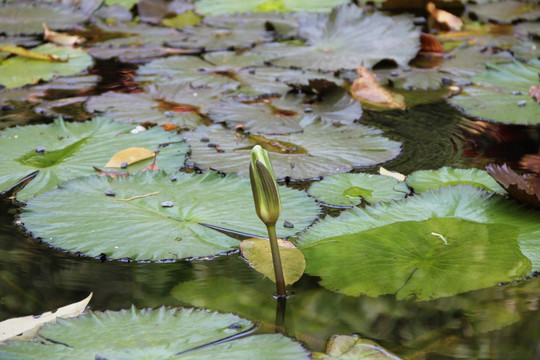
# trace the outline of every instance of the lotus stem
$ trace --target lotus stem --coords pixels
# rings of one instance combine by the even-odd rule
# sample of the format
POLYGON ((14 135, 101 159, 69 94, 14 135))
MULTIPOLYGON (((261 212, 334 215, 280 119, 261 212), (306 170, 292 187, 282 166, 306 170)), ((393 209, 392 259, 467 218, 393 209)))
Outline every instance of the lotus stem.
POLYGON ((287 296, 281 260, 275 227, 275 223, 273 224, 266 224, 270 242, 272 256, 276 283, 277 293, 277 297, 285 297, 287 296))

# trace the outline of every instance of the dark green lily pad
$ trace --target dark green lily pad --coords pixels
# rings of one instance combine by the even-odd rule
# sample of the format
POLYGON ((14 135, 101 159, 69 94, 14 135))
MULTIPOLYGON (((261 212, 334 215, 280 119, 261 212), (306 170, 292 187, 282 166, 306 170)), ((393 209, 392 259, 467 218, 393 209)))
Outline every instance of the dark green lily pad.
POLYGON ((0 63, 0 83, 9 89, 29 84, 34 84, 41 80, 49 80, 59 75, 71 75, 79 73, 90 67, 93 63, 92 59, 84 50, 77 48, 55 46, 52 44, 45 44, 30 50, 44 54, 52 54, 69 61, 64 62, 52 62, 27 58, 19 56, 12 57, 0 63))
MULTIPOLYGON (((200 96, 201 92, 188 86, 180 85, 148 85, 143 93, 132 93, 128 94, 112 92, 108 92, 98 96, 90 98, 86 106, 88 111, 97 112, 121 122, 128 123, 149 123, 161 125, 170 124, 183 128, 196 128, 201 122, 200 109, 198 105, 202 102, 211 101, 208 96, 200 96)), ((217 95, 214 91, 214 102, 219 101, 217 95)), ((209 107, 209 103, 204 103, 209 107)))
POLYGON ((270 135, 266 137, 254 135, 240 137, 233 131, 225 130, 220 126, 200 127, 194 131, 183 134, 191 148, 192 154, 191 161, 193 165, 205 169, 209 168, 229 173, 235 173, 245 177, 248 173, 248 169, 245 164, 249 163, 251 149, 254 145, 259 144, 270 151, 270 158, 273 164, 275 174, 279 178, 289 177, 295 179, 306 179, 338 173, 349 172, 355 167, 371 166, 385 162, 399 155, 401 148, 401 144, 383 137, 381 131, 361 125, 350 125, 338 127, 316 123, 303 129, 303 133, 294 133, 287 135, 270 135))
POLYGON ((253 104, 230 101, 219 103, 212 107, 208 114, 211 119, 217 122, 225 122, 230 126, 237 124, 243 124, 246 130, 259 134, 281 134, 299 132, 304 128, 318 121, 336 125, 349 125, 361 117, 362 111, 361 104, 350 96, 346 91, 336 87, 336 91, 329 91, 322 101, 310 104, 307 98, 301 94, 290 94, 274 101, 267 101, 253 104))
POLYGON ((276 59, 272 63, 282 66, 300 67, 306 69, 325 70, 356 69, 363 64, 367 67, 371 67, 380 61, 386 59, 394 60, 398 65, 406 65, 416 54, 419 49, 419 33, 414 26, 411 18, 404 15, 389 17, 377 12, 370 14, 355 6, 340 6, 333 9, 330 14, 304 14, 299 18, 300 25, 299 36, 306 41, 306 45, 294 45, 286 44, 258 47, 253 51, 274 54, 276 59))
POLYGON ((165 84, 190 84, 195 87, 205 86, 222 88, 225 90, 238 88, 238 82, 234 78, 234 74, 229 72, 227 68, 224 69, 213 65, 197 57, 189 56, 177 56, 164 59, 158 59, 140 67, 137 72, 138 76, 135 80, 165 84))
POLYGON ((517 124, 539 124, 540 105, 529 94, 529 87, 539 84, 538 72, 540 71, 540 61, 536 60, 526 64, 519 62, 503 65, 488 64, 486 71, 474 77, 474 85, 466 87, 461 94, 450 99, 451 103, 460 107, 468 114, 486 120, 517 124))
POLYGON ((73 7, 49 4, 42 2, 34 3, 19 1, 9 3, 0 3, 0 33, 5 33, 9 35, 22 34, 39 34, 43 33, 43 28, 42 24, 46 23, 49 28, 53 30, 63 30, 68 29, 79 23, 83 22, 89 17, 86 14, 73 8, 73 7))
POLYGON ((475 4, 467 5, 467 12, 475 14, 479 19, 485 21, 491 20, 503 23, 511 23, 517 20, 527 20, 532 21, 540 19, 540 5, 525 2, 513 1, 501 1, 503 2, 498 2, 486 4, 475 4))
MULTIPOLYGON (((52 125, 40 125, 12 128, 0 132, 0 146, 3 150, 0 154, 0 189, 3 190, 13 185, 18 179, 38 169, 41 173, 17 195, 18 199, 24 201, 34 195, 53 188, 64 180, 96 173, 92 166, 103 167, 114 154, 129 147, 137 146, 156 150, 160 144, 170 144, 161 148, 156 162, 160 169, 172 172, 182 167, 187 148, 176 134, 166 132, 159 128, 154 128, 138 134, 130 133, 134 126, 117 123, 110 119, 98 118, 85 123, 68 123, 58 118, 52 125), (35 152, 39 146, 45 148, 43 153, 35 152)), ((149 159, 132 165, 128 169, 132 172, 137 171, 150 164, 153 160, 149 159)))
MULTIPOLYGON (((57 189, 43 194, 29 201, 21 217, 27 229, 51 245, 73 252, 79 252, 89 256, 104 254, 114 259, 129 258, 136 260, 153 260, 176 259, 217 255, 235 249, 240 242, 217 230, 221 229, 250 236, 264 237, 267 233, 265 226, 255 213, 249 179, 230 176, 224 178, 213 171, 204 175, 177 173, 173 179, 167 173, 147 171, 133 176, 116 178, 92 176, 67 182, 57 189), (104 193, 110 189, 116 196, 108 196, 104 193)), ((279 237, 289 236, 311 224, 319 212, 318 206, 305 193, 280 186, 280 192, 283 205, 281 218, 295 224, 294 230, 279 224, 277 231, 279 237)))
POLYGON ((486 171, 478 169, 460 169, 449 167, 444 167, 437 170, 418 170, 409 175, 406 180, 407 184, 412 187, 415 193, 422 193, 427 191, 449 186, 455 186, 459 184, 466 185, 471 185, 489 191, 501 194, 507 193, 486 171))
POLYGON ((363 200, 368 203, 373 203, 383 201, 399 200, 408 195, 410 191, 405 183, 386 176, 359 173, 355 174, 338 174, 327 177, 321 181, 312 184, 308 191, 309 195, 326 204, 338 206, 353 206, 361 204, 363 200))
POLYGON ((280 11, 284 12, 293 11, 310 11, 329 12, 332 7, 348 2, 345 0, 284 0, 280 1, 270 0, 254 0, 247 2, 239 0, 201 0, 196 3, 198 13, 206 15, 217 15, 227 13, 229 14, 245 12, 271 12, 280 11))
POLYGON ((31 342, 12 341, 0 346, 0 359, 16 360, 43 358, 62 360, 97 359, 143 358, 162 359, 172 359, 178 357, 185 359, 219 359, 242 358, 273 359, 277 356, 281 359, 309 359, 309 353, 299 344, 279 334, 257 335, 248 336, 257 328, 253 323, 232 314, 223 314, 192 309, 168 308, 163 307, 158 309, 140 310, 135 309, 118 311, 94 312, 72 319, 59 319, 58 323, 45 325, 39 332, 40 337, 31 342))
POLYGON ((510 225, 477 223, 459 219, 441 218, 431 218, 424 221, 410 221, 400 222, 352 234, 329 237, 312 246, 301 247, 307 262, 307 273, 322 277, 321 284, 331 290, 354 296, 363 294, 371 296, 393 294, 399 299, 415 298, 419 300, 429 300, 491 286, 507 281, 519 279, 528 274, 531 268, 530 260, 521 253, 517 240, 520 228, 510 225))
MULTIPOLYGON (((406 221, 423 221, 435 218, 452 218, 487 224, 498 224, 515 226, 519 228, 519 235, 517 239, 523 254, 531 260, 533 272, 540 269, 540 247, 537 242, 540 237, 540 224, 538 220, 539 213, 515 202, 477 188, 470 185, 457 185, 457 186, 442 188, 437 191, 431 191, 393 203, 379 203, 364 209, 356 208, 346 212, 337 218, 327 218, 311 227, 300 237, 299 242, 301 250, 331 237, 356 233, 394 223, 406 221)), ((307 256, 308 269, 310 263, 307 256)))

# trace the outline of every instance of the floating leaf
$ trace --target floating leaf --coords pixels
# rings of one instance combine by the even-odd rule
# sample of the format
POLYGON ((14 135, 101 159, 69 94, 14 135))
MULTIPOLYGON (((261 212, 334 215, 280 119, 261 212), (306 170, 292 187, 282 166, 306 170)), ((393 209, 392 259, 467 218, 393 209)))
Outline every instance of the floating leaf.
MULTIPOLYGON (((18 195, 18 200, 25 201, 34 195, 53 188, 64 180, 95 173, 93 166, 102 167, 117 152, 130 146, 136 145, 157 150, 160 144, 164 144, 158 157, 158 166, 169 172, 173 172, 182 167, 187 146, 179 142, 180 138, 174 134, 168 133, 159 128, 155 128, 136 134, 129 133, 134 126, 117 123, 109 119, 98 118, 84 123, 67 123, 59 119, 51 125, 38 125, 6 129, 0 133, 0 146, 3 150, 0 154, 0 189, 5 190, 23 176, 35 170, 40 170, 40 174, 23 190, 18 195), (44 152, 37 152, 38 147, 42 147, 44 152)), ((131 172, 139 170, 152 161, 146 160, 129 167, 131 172)))
POLYGON ((366 102, 372 105, 392 109, 401 109, 406 108, 403 96, 392 92, 384 88, 378 83, 375 75, 367 70, 363 65, 357 69, 359 77, 355 79, 351 87, 351 92, 355 98, 356 98, 360 101, 366 102))
POLYGON ((406 184, 395 179, 386 176, 358 173, 356 174, 339 174, 328 176, 324 180, 312 184, 308 191, 309 195, 324 203, 337 206, 353 206, 361 204, 364 201, 368 203, 373 203, 381 201, 399 200, 405 197, 410 192, 406 184))
MULTIPOLYGON (((242 254, 254 269, 263 274, 275 283, 275 277, 270 244, 267 239, 257 238, 251 238, 241 242, 240 247, 242 254)), ((279 251, 286 285, 291 285, 300 279, 303 274, 306 265, 304 255, 290 242, 278 239, 279 251)))
POLYGON ((261 52, 273 54, 276 59, 272 61, 275 65, 297 67, 319 70, 326 70, 355 69, 363 65, 370 68, 381 60, 390 59, 401 65, 406 65, 416 54, 420 47, 419 38, 420 34, 415 28, 410 17, 404 15, 389 17, 377 12, 370 14, 355 6, 340 6, 333 9, 330 14, 302 14, 299 20, 300 24, 299 36, 307 41, 305 45, 284 45, 260 46, 253 50, 257 53, 261 52))
POLYGON ((529 174, 519 175, 505 164, 501 166, 493 164, 489 164, 486 168, 487 172, 500 184, 506 189, 511 196, 526 204, 530 205, 537 208, 540 208, 540 177, 536 174, 529 174))
POLYGON ((75 35, 70 35, 53 31, 49 29, 45 23, 43 23, 44 33, 44 40, 54 43, 58 45, 72 45, 84 43, 85 39, 75 35))
POLYGON ((435 22, 442 26, 446 29, 452 30, 456 30, 458 31, 462 29, 463 23, 461 19, 450 13, 446 11, 441 9, 437 9, 433 2, 428 2, 426 8, 435 22))
POLYGON ((44 324, 56 322, 58 318, 67 318, 76 317, 82 314, 92 297, 92 293, 86 298, 79 302, 61 307, 53 312, 50 311, 37 316, 32 315, 24 317, 8 319, 0 322, 0 342, 8 340, 30 340, 36 336, 39 330, 44 324))
MULTIPOLYGON (((401 201, 392 203, 379 203, 365 209, 355 208, 344 213, 338 218, 327 218, 311 227, 303 233, 298 242, 306 258, 309 273, 310 261, 304 249, 327 238, 348 234, 356 233, 394 223, 412 221, 419 222, 433 219, 452 218, 485 224, 500 225, 511 225, 519 228, 519 235, 517 239, 522 252, 532 261, 533 271, 540 269, 540 248, 537 240, 540 235, 540 224, 538 220, 538 213, 515 202, 468 185, 458 185, 458 186, 442 188, 437 191, 432 191, 410 197, 401 201)), ((432 231, 441 234, 439 230, 432 231)))
POLYGON ((0 32, 8 34, 38 34, 43 32, 42 23, 46 22, 51 29, 58 30, 65 30, 85 21, 89 16, 68 6, 62 6, 47 4, 43 2, 34 3, 18 1, 10 3, 0 3, 0 32))
POLYGON ((348 2, 345 0, 284 0, 280 1, 264 0, 254 0, 247 2, 239 0, 202 0, 196 3, 198 12, 205 15, 215 15, 227 13, 232 14, 241 12, 256 11, 312 11, 329 12, 334 6, 348 2))
POLYGON ((61 58, 55 55, 51 54, 45 54, 35 51, 31 51, 24 48, 17 46, 5 45, 0 47, 0 51, 32 59, 45 61, 56 62, 68 62, 67 58, 61 58))
POLYGON ((163 46, 170 41, 179 41, 187 37, 175 29, 163 27, 153 26, 144 23, 136 24, 128 24, 120 22, 116 22, 113 24, 105 24, 97 23, 97 25, 90 27, 87 33, 81 32, 80 35, 90 39, 86 42, 94 46, 109 47, 139 46, 142 44, 151 45, 149 44, 163 46))
POLYGON ((492 20, 504 23, 511 23, 519 19, 526 20, 536 20, 540 18, 540 5, 525 2, 511 1, 504 1, 502 2, 498 2, 486 4, 471 4, 467 5, 467 12, 476 14, 475 15, 483 21, 492 20))
POLYGON ((67 62, 52 62, 22 57, 13 57, 3 61, 0 65, 0 84, 4 85, 8 89, 22 86, 28 84, 34 84, 41 80, 49 80, 58 75, 71 75, 79 73, 83 71, 92 65, 92 59, 84 50, 67 47, 58 47, 51 44, 45 44, 32 49, 33 52, 54 56, 60 59, 67 59, 67 62))
POLYGON ((429 300, 440 297, 449 296, 476 289, 492 286, 502 282, 520 279, 531 270, 531 262, 521 253, 517 240, 520 228, 511 225, 475 223, 459 219, 433 217, 424 221, 414 221, 396 222, 392 224, 352 234, 330 237, 310 246, 305 246, 301 248, 306 257, 308 274, 322 277, 321 284, 331 290, 354 296, 365 294, 371 296, 394 294, 399 299, 415 298, 419 300, 429 300))
MULTIPOLYGON (((249 179, 230 176, 224 178, 213 171, 204 175, 177 173, 174 181, 164 172, 147 171, 133 176, 115 178, 93 176, 64 183, 61 188, 46 193, 29 201, 21 218, 26 227, 35 235, 54 246, 92 256, 103 254, 115 259, 126 258, 137 260, 156 260, 211 256, 232 250, 239 245, 238 241, 220 232, 219 230, 261 237, 266 233, 266 228, 255 213, 249 179), (114 197, 103 194, 108 190, 115 192, 114 197)), ((294 223, 296 227, 291 229, 278 224, 277 229, 278 237, 290 236, 308 226, 317 216, 319 208, 306 194, 296 190, 280 187, 279 191, 283 202, 282 217, 294 223)))
POLYGON ((371 340, 361 338, 357 335, 336 335, 327 341, 326 354, 314 352, 314 360, 331 360, 333 359, 344 360, 400 360, 401 359, 378 344, 371 340))
POLYGON ((155 152, 143 147, 131 147, 120 151, 113 155, 113 156, 104 167, 121 167, 123 163, 129 165, 155 156, 155 152))
POLYGON ((222 314, 213 312, 162 307, 158 309, 109 311, 101 313, 93 312, 79 318, 60 321, 56 324, 48 325, 40 330, 41 341, 29 342, 11 341, 0 347, 0 359, 30 359, 43 358, 63 360, 72 359, 85 359, 90 358, 107 359, 136 358, 168 359, 180 356, 184 359, 219 359, 242 358, 272 359, 277 358, 290 360, 309 359, 309 354, 300 344, 296 343, 280 334, 257 335, 247 336, 257 328, 252 323, 232 314, 222 314))
POLYGON ((539 84, 538 74, 540 67, 540 61, 531 61, 529 65, 518 62, 503 65, 487 64, 487 70, 473 78, 474 85, 466 87, 461 94, 450 99, 452 103, 462 108, 468 114, 482 119, 515 124, 537 124, 540 120, 538 115, 540 110, 539 104, 529 96, 528 92, 531 85, 539 84))
POLYGON ((306 179, 343 172, 349 172, 355 167, 375 165, 389 160, 397 156, 401 151, 399 142, 392 141, 382 136, 382 131, 360 125, 350 125, 338 127, 316 123, 305 128, 302 133, 295 133, 287 135, 249 136, 238 137, 235 132, 224 130, 221 126, 201 127, 192 132, 183 134, 192 150, 191 162, 198 167, 206 169, 210 168, 229 173, 236 173, 242 176, 247 175, 248 169, 245 164, 249 163, 251 149, 254 145, 259 144, 269 151, 275 174, 277 178, 290 177, 294 179, 306 179), (214 145, 219 145, 221 151, 217 151, 214 145))
POLYGON ((155 24, 160 24, 163 19, 170 17, 171 14, 181 14, 193 9, 193 5, 181 0, 168 1, 166 0, 139 0, 137 5, 138 13, 142 21, 143 21, 155 24))
POLYGON ((506 193, 486 171, 477 169, 460 169, 449 167, 444 167, 437 170, 418 170, 409 175, 406 181, 408 186, 412 187, 415 193, 422 193, 427 191, 449 186, 455 186, 459 184, 466 185, 471 185, 486 190, 502 194, 506 193))
POLYGON ((105 4, 108 6, 119 5, 129 10, 130 9, 136 4, 137 4, 139 0, 105 0, 105 4))

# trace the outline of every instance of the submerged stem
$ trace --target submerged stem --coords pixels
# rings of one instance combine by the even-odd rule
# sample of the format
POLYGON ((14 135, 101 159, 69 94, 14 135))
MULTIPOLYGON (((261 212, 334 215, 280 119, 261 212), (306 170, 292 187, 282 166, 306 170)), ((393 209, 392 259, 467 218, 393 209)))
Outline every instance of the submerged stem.
POLYGON ((275 223, 271 224, 266 224, 269 236, 272 256, 273 261, 276 284, 277 290, 277 295, 280 297, 286 297, 287 293, 286 294, 285 282, 278 245, 276 232, 275 227, 275 223))

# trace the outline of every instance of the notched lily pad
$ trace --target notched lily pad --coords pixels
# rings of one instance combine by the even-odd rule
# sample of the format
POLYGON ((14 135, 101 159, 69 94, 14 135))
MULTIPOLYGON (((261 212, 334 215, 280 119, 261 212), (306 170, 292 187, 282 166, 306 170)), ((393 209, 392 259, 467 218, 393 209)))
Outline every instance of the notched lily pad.
MULTIPOLYGON (((33 171, 40 170, 40 174, 23 190, 18 195, 18 199, 24 201, 34 195, 53 188, 64 180, 95 173, 93 166, 103 167, 115 153, 131 146, 140 146, 157 150, 161 144, 169 144, 160 148, 157 164, 161 169, 172 172, 182 167, 187 147, 176 134, 167 133, 158 127, 138 134, 130 134, 134 126, 121 124, 109 119, 97 118, 91 121, 83 123, 68 123, 58 118, 52 125, 38 125, 6 129, 0 133, 0 146, 3 150, 0 155, 0 191, 8 188, 20 178, 33 171)), ((128 167, 130 171, 136 171, 151 163, 150 158, 128 167)))
POLYGON ((32 342, 12 341, 0 346, 0 359, 33 359, 37 357, 62 360, 73 359, 88 359, 90 353, 92 358, 101 359, 136 358, 170 359, 179 356, 183 358, 206 359, 246 358, 269 359, 277 357, 288 360, 309 359, 309 353, 299 344, 279 334, 269 335, 249 335, 257 328, 253 323, 232 314, 223 314, 192 309, 168 308, 164 307, 157 309, 109 311, 103 312, 93 312, 74 319, 61 320, 57 323, 44 326, 39 332, 41 340, 32 342), (88 337, 92 338, 93 342, 85 341, 88 337))
POLYGON ((486 70, 473 78, 474 84, 465 88, 461 94, 450 99, 451 103, 463 109, 468 114, 486 120, 516 124, 537 124, 540 120, 540 105, 529 94, 530 87, 539 84, 540 61, 535 60, 527 64, 517 62, 502 65, 488 64, 486 70))
POLYGON ((524 203, 540 209, 540 179, 538 175, 530 173, 529 174, 519 175, 505 164, 501 166, 493 164, 489 164, 486 168, 487 172, 502 186, 506 189, 511 196, 524 203))
POLYGON ((0 63, 0 83, 8 89, 22 86, 28 84, 34 84, 41 80, 49 80, 59 75, 73 75, 82 72, 91 66, 93 62, 91 57, 82 49, 69 47, 61 47, 50 44, 44 44, 32 49, 36 53, 55 55, 66 62, 52 62, 17 56, 9 58, 0 63))
MULTIPOLYGON (((177 259, 217 255, 234 249, 239 245, 239 241, 219 231, 258 237, 264 236, 267 230, 255 213, 249 179, 230 176, 225 178, 214 172, 210 172, 204 175, 177 173, 175 181, 171 181, 170 176, 163 172, 147 171, 133 176, 113 178, 93 176, 66 182, 58 189, 48 192, 29 201, 21 217, 26 228, 36 236, 56 247, 90 256, 106 255, 113 259, 130 258, 136 260, 152 260, 177 259), (114 198, 103 193, 108 190, 115 192, 114 198)), ((291 235, 310 225, 319 212, 318 206, 305 193, 280 186, 280 193, 283 204, 282 217, 295 223, 296 227, 291 229, 278 224, 277 228, 278 236, 283 237, 291 235)))
POLYGON ((354 296, 365 295, 374 296, 393 294, 399 299, 431 300, 439 297, 450 296, 476 289, 492 286, 502 282, 520 279, 531 271, 531 261, 521 253, 517 240, 520 228, 511 225, 475 223, 460 219, 444 218, 432 218, 424 221, 411 221, 399 222, 353 234, 331 237, 323 240, 312 246, 301 247, 308 262, 307 273, 322 277, 321 284, 331 290, 354 296))
POLYGON ((271 135, 265 136, 259 135, 239 136, 234 132, 224 129, 220 126, 200 127, 192 132, 183 134, 192 150, 191 160, 193 165, 205 169, 209 168, 229 173, 236 173, 245 177, 248 173, 248 168, 245 164, 249 163, 251 148, 257 144, 269 151, 275 174, 279 178, 289 177, 295 179, 306 179, 338 173, 351 171, 355 167, 371 166, 385 162, 399 155, 401 148, 401 143, 384 138, 381 131, 361 125, 350 125, 338 127, 328 124, 315 123, 304 128, 302 133, 294 133, 287 135, 271 135), (208 142, 215 144, 210 148, 208 142), (219 145, 219 152, 214 145, 219 145))
POLYGON ((449 186, 455 186, 460 184, 465 185, 471 185, 485 190, 502 194, 506 193, 502 187, 498 185, 486 171, 477 169, 460 169, 449 167, 444 167, 437 170, 419 170, 412 173, 406 179, 407 184, 412 187, 415 193, 422 193, 427 191, 449 186))
POLYGON ((416 54, 420 46, 419 38, 420 34, 414 26, 411 18, 404 15, 389 17, 377 12, 370 14, 355 6, 348 6, 344 5, 334 8, 330 14, 314 14, 304 13, 299 20, 300 24, 299 37, 305 41, 305 45, 293 45, 264 48, 255 48, 255 52, 264 51, 273 52, 276 59, 272 63, 282 66, 288 66, 320 70, 356 69, 365 63, 366 67, 371 67, 380 61, 386 59, 390 59, 401 65, 406 65, 416 54))
POLYGON ((329 176, 319 182, 313 183, 308 191, 309 195, 326 204, 337 206, 355 206, 360 204, 364 201, 368 203, 373 203, 383 201, 399 200, 408 195, 410 191, 405 183, 386 176, 376 175, 361 173, 355 174, 338 174, 329 176))

